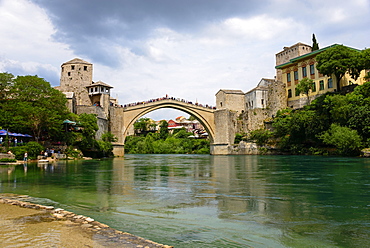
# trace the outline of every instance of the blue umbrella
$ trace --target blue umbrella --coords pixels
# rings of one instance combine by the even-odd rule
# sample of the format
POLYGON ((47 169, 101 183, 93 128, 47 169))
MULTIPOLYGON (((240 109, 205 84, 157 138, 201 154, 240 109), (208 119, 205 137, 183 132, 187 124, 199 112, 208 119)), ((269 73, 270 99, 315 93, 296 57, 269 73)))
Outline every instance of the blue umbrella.
POLYGON ((7 135, 11 135, 12 133, 8 131, 4 130, 5 131, 1 130, 0 133, 0 135, 5 135, 3 136, 7 135))
POLYGON ((24 136, 22 134, 18 133, 10 133, 9 136, 19 137, 24 136))

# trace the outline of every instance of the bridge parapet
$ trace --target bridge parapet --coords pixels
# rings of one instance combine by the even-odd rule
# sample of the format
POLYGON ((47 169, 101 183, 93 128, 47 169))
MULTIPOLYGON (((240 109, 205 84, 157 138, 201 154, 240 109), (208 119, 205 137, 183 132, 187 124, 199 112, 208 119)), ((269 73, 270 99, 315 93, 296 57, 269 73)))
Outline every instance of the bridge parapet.
POLYGON ((190 106, 198 108, 204 110, 206 109, 211 110, 216 110, 216 107, 206 104, 193 103, 193 102, 178 98, 170 97, 165 97, 161 98, 151 99, 150 100, 133 103, 122 105, 120 106, 127 110, 145 107, 156 105, 160 103, 178 103, 178 104, 190 106))

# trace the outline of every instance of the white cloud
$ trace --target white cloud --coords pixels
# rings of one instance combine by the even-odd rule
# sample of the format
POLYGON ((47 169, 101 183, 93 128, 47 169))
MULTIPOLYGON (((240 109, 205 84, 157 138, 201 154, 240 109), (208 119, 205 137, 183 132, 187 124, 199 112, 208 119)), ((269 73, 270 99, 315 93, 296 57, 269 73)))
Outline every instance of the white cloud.
MULTIPOLYGON (((30 73, 38 66, 47 67, 54 62, 59 61, 64 58, 71 57, 73 53, 68 50, 68 45, 53 41, 52 37, 56 32, 45 11, 36 5, 26 0, 4 0, 0 2, 0 33, 3 34, 0 40, 0 47, 2 48, 0 52, 0 60, 6 60, 1 63, 4 66, 10 63, 16 63, 18 67, 22 67, 26 71, 30 73)), ((2 71, 5 67, 0 67, 2 71)))
POLYGON ((282 19, 278 19, 270 17, 265 14, 257 16, 247 19, 237 18, 233 18, 225 20, 223 27, 224 31, 227 32, 225 36, 230 37, 230 35, 250 40, 259 41, 269 40, 270 39, 275 38, 283 33, 288 30, 296 27, 298 23, 294 23, 291 18, 282 19))

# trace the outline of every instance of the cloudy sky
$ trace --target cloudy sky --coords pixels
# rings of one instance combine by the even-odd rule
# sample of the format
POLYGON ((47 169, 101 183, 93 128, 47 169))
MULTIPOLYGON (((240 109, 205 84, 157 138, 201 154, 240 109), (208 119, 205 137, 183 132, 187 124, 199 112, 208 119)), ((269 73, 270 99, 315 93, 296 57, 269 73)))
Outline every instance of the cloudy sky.
MULTIPOLYGON (((0 72, 9 72, 15 75, 37 75, 49 81, 53 87, 59 85, 60 69, 61 64, 77 57, 92 63, 94 67, 93 81, 100 80, 113 86, 112 96, 117 98, 121 104, 151 99, 168 95, 215 106, 215 95, 219 89, 239 89, 246 92, 254 88, 262 78, 274 78, 275 54, 285 46, 290 46, 298 42, 312 44, 312 36, 314 32, 321 48, 336 43, 362 49, 370 46, 370 0, 234 0, 37 0, 0 0, 0 72)), ((167 109, 153 112, 148 115, 154 119, 173 118, 182 114, 167 109)))

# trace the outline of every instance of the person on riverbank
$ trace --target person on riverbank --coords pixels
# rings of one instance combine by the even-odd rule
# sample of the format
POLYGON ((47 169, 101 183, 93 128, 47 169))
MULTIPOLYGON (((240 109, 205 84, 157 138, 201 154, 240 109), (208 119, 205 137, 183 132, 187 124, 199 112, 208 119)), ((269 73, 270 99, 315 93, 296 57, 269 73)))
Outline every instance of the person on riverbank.
POLYGON ((27 150, 24 154, 24 162, 27 162, 28 160, 28 155, 27 150))

